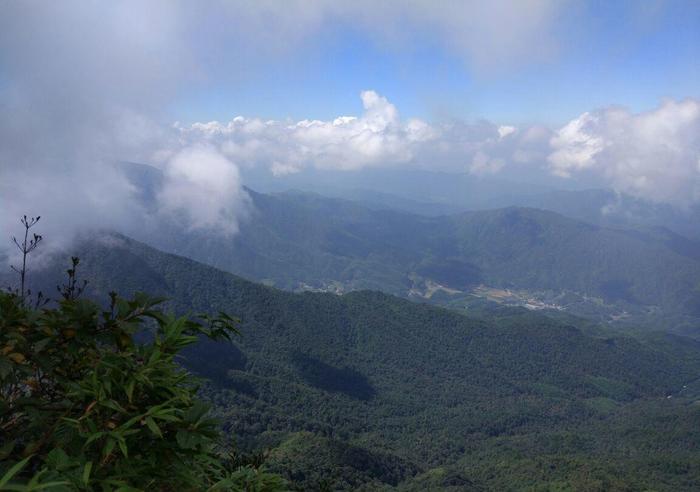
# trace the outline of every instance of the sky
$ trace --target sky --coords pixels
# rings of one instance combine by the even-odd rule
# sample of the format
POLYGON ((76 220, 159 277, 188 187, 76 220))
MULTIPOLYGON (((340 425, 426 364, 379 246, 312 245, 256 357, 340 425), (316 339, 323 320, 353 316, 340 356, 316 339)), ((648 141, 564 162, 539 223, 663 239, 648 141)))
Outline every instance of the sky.
POLYGON ((551 3, 551 13, 535 27, 550 33, 550 40, 533 39, 528 49, 517 48, 513 57, 499 53, 490 67, 451 43, 449 36, 441 37, 439 32, 422 32, 415 25, 394 44, 347 18, 333 21, 269 65, 254 68, 251 73, 235 79, 209 80, 187 90, 171 109, 174 118, 186 122, 231 119, 231 115, 253 115, 268 119, 331 119, 340 114, 356 114, 359 108, 358 93, 370 88, 384 95, 407 115, 431 120, 448 118, 475 119, 482 118, 509 124, 538 123, 563 124, 585 111, 614 104, 640 111, 652 109, 664 98, 700 97, 700 2, 656 2, 648 1, 569 3, 563 2, 551 3))
POLYGON ((353 173, 370 168, 414 168, 536 181, 604 187, 644 199, 683 208, 700 203, 700 1, 661 1, 492 0, 488 2, 407 0, 232 0, 62 1, 6 0, 0 3, 0 235, 7 237, 21 214, 43 214, 48 234, 66 240, 89 228, 144 229, 146 221, 175 216, 186 227, 237 233, 240 222, 251 215, 242 171, 259 168, 274 178, 313 169, 353 173), (165 182, 156 199, 156 215, 148 219, 134 197, 137 190, 115 163, 123 161, 146 163, 161 170, 165 182))

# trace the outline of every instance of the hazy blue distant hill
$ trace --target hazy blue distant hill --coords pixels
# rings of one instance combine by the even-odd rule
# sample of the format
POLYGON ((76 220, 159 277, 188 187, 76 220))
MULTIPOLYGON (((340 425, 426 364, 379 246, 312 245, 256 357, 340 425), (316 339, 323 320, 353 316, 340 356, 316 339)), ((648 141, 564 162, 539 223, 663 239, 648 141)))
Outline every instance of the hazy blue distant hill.
POLYGON ((681 306, 691 300, 700 279, 699 258, 700 244, 685 240, 667 231, 636 231, 606 228, 569 219, 555 213, 535 209, 509 208, 490 212, 475 212, 449 218, 455 229, 455 236, 459 257, 472 260, 480 268, 489 284, 574 290, 610 300, 622 300, 634 303, 681 306))
POLYGON ((383 169, 369 169, 351 173, 338 171, 308 170, 303 173, 273 178, 267 170, 252 169, 245 172, 246 182, 254 189, 265 192, 278 192, 294 189, 316 192, 323 195, 359 201, 368 206, 394 209, 423 215, 444 215, 467 211, 501 208, 513 206, 540 208, 556 212, 569 217, 600 225, 619 227, 638 227, 663 226, 685 236, 700 239, 700 207, 694 206, 684 210, 665 204, 651 202, 607 189, 585 188, 568 188, 570 181, 552 180, 545 183, 534 183, 504 179, 496 176, 478 176, 467 173, 451 173, 412 169, 391 170, 383 169))
POLYGON ((358 193, 384 195, 385 198, 394 197, 394 205, 398 207, 403 205, 426 204, 423 213, 431 213, 431 207, 446 207, 455 211, 496 208, 519 204, 528 197, 557 190, 556 187, 544 184, 524 183, 491 176, 477 176, 467 173, 453 173, 415 169, 384 169, 378 168, 349 172, 325 170, 306 170, 302 173, 274 177, 266 170, 260 169, 243 170, 245 182, 251 187, 265 193, 281 192, 292 189, 316 192, 326 196, 336 196, 341 198, 358 199, 358 193))
POLYGON ((700 207, 692 206, 687 209, 679 209, 667 204, 659 204, 606 190, 598 189, 566 191, 557 190, 531 196, 515 204, 555 211, 566 216, 605 226, 616 227, 663 227, 696 240, 700 240, 700 207))
MULTIPOLYGON (((482 300, 540 308, 559 310, 632 329, 642 326, 697 336, 700 330, 700 243, 659 226, 605 226, 570 218, 540 209, 516 207, 439 215, 407 213, 396 208, 420 209, 426 204, 375 192, 354 192, 364 203, 299 191, 264 194, 248 189, 254 211, 235 236, 223 236, 215 231, 185 230, 181 225, 161 220, 151 222, 152 226, 132 229, 131 234, 155 246, 267 284, 290 290, 314 290, 338 292, 360 289, 374 289, 462 309, 482 300)), ((152 210, 162 178, 159 171, 149 166, 123 162, 125 173, 135 183, 148 210, 152 210)), ((603 203, 609 196, 608 192, 535 190, 540 198, 567 209, 567 214, 594 215, 597 206, 572 207, 563 196, 577 196, 582 203, 603 203)), ((378 172, 377 176, 386 180, 387 172, 378 172)), ((436 183, 448 182, 444 174, 436 183)))
POLYGON ((691 314, 700 312, 697 289, 700 282, 700 246, 695 242, 661 228, 616 229, 594 225, 542 210, 511 207, 506 209, 470 212, 448 216, 428 217, 382 208, 370 208, 355 202, 302 192, 263 194, 248 190, 255 210, 234 237, 225 237, 210 231, 184 231, 173 224, 163 224, 157 234, 152 231, 142 238, 165 250, 195 259, 224 270, 286 289, 342 291, 371 288, 403 296, 423 297, 442 302, 446 292, 469 292, 481 284, 490 288, 521 290, 560 296, 569 293, 595 307, 594 297, 622 312, 635 306, 691 314))

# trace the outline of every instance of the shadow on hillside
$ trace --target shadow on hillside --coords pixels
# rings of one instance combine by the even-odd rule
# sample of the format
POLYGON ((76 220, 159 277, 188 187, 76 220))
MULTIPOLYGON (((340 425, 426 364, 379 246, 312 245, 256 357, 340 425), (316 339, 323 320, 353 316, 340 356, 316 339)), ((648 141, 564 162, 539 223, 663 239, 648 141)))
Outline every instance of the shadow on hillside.
POLYGON ((625 301, 630 303, 634 303, 637 301, 631 291, 632 283, 627 280, 621 279, 613 279, 603 282, 599 286, 599 290, 605 300, 616 302, 617 301, 625 301))
POLYGON ((241 372, 245 370, 247 359, 246 355, 236 346, 230 343, 216 342, 210 340, 200 339, 198 343, 184 350, 184 365, 197 376, 208 379, 219 386, 254 396, 256 392, 252 384, 238 376, 232 375, 230 371, 241 372))
POLYGON ((315 387, 329 392, 342 393, 356 399, 366 401, 374 397, 376 392, 364 375, 354 369, 346 367, 342 368, 337 368, 301 352, 296 352, 292 357, 292 361, 302 378, 309 384, 315 387))
POLYGON ((484 278, 481 270, 478 266, 458 258, 433 258, 418 265, 417 273, 422 276, 450 288, 461 290, 468 290, 484 282, 484 278))

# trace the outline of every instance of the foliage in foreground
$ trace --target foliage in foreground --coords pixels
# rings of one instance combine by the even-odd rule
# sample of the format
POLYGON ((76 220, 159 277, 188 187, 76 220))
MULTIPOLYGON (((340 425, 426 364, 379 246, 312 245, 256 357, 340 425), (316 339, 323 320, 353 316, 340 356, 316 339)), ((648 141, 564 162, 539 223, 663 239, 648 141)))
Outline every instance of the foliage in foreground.
POLYGON ((286 489, 284 480, 255 466, 247 466, 234 454, 225 455, 216 422, 208 416, 208 407, 196 398, 196 381, 175 360, 181 350, 203 336, 216 340, 227 339, 237 332, 235 320, 222 313, 214 319, 203 315, 198 322, 185 318, 176 318, 157 309, 161 300, 138 294, 130 301, 111 294, 111 305, 105 310, 92 301, 76 298, 74 291, 66 290, 58 306, 32 310, 21 294, 0 292, 0 490, 92 490, 115 491, 155 490, 223 490, 277 491, 286 489), (134 337, 147 331, 152 333, 149 343, 138 343, 134 337))

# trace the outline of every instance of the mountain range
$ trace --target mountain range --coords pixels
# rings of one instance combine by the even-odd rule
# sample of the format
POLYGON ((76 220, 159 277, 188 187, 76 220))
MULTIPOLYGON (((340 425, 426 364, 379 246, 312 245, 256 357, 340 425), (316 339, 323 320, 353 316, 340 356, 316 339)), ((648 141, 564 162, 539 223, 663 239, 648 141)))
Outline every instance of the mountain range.
MULTIPOLYGON (((233 345, 203 342, 187 353, 186 366, 207 380, 200 392, 212 402, 226 430, 243 450, 268 449, 267 466, 285 474, 301 490, 312 490, 329 483, 337 490, 504 490, 525 484, 552 489, 568 483, 585 490, 637 490, 662 483, 669 490, 690 490, 700 482, 700 471, 693 451, 698 445, 700 343, 664 333, 631 338, 600 329, 594 334, 532 311, 506 307, 486 313, 461 313, 372 291, 356 291, 341 295, 309 292, 293 293, 258 284, 183 257, 168 254, 118 234, 95 237, 75 250, 81 258, 79 276, 89 281, 87 294, 104 300, 111 289, 126 295, 142 290, 169 298, 168 308, 180 313, 225 311, 240 318, 242 335, 233 345)), ((60 262, 34 274, 33 285, 47 289, 62 270, 60 262)))
MULTIPOLYGON (((126 297, 140 290, 167 298, 166 308, 180 314, 225 312, 241 319, 241 336, 232 344, 203 341, 188 350, 182 364, 201 378, 200 395, 209 400, 226 433, 242 453, 260 453, 268 468, 285 476, 296 490, 696 490, 700 482, 698 460, 700 404, 700 246, 696 241, 662 226, 596 224, 540 208, 514 206, 476 211, 371 192, 351 200, 303 191, 260 193, 248 188, 252 212, 236 234, 185 228, 175 220, 154 220, 133 239, 115 231, 89 233, 29 273, 32 291, 54 292, 71 255, 80 256, 79 277, 89 281, 84 295, 105 301, 112 290, 126 297)), ((127 176, 137 187, 137 200, 155 217, 162 174, 149 166, 127 165, 127 176)), ((14 281, 9 274, 0 274, 3 285, 14 281)))
POLYGON ((696 205, 680 208, 663 203, 658 203, 610 189, 575 186, 563 179, 532 184, 524 178, 514 181, 495 176, 440 172, 423 169, 402 169, 400 173, 390 169, 366 169, 351 173, 326 170, 310 170, 300 173, 274 177, 258 169, 244 169, 244 180, 250 187, 265 193, 286 191, 292 189, 318 193, 327 196, 358 201, 376 208, 389 208, 427 216, 447 215, 468 211, 503 208, 511 206, 538 208, 551 211, 593 224, 614 227, 665 227, 681 235, 700 240, 700 208, 696 205))
MULTIPOLYGON (((612 227, 589 223, 542 209, 516 207, 434 216, 422 215, 304 192, 259 193, 247 188, 253 207, 252 215, 240 225, 240 232, 233 237, 204 230, 184 230, 178 222, 159 222, 157 231, 148 230, 136 238, 166 251, 182 255, 250 279, 289 290, 316 290, 342 292, 360 289, 374 289, 409 298, 425 299, 464 310, 476 298, 511 298, 525 306, 545 307, 625 325, 659 325, 688 335, 697 331, 696 315, 700 314, 700 243, 662 227, 612 227)), ((149 170, 148 180, 138 175, 143 203, 150 203, 158 187, 158 174, 149 170)))

